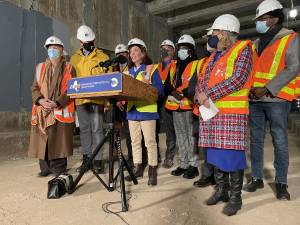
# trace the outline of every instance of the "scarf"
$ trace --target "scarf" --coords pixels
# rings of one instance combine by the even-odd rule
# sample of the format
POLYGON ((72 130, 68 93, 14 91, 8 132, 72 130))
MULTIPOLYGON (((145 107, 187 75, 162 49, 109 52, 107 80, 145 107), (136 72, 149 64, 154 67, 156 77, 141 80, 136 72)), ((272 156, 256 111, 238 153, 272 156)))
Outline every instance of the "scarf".
MULTIPOLYGON (((41 74, 42 78, 40 85, 40 91, 44 99, 48 99, 53 101, 61 94, 60 92, 60 88, 64 73, 65 73, 65 60, 60 60, 60 62, 54 67, 49 59, 48 58, 45 62, 46 66, 45 67, 44 74, 41 74)), ((40 130, 43 134, 46 134, 46 129, 56 123, 56 121, 53 110, 48 111, 43 108, 40 104, 37 108, 37 124, 40 130)))

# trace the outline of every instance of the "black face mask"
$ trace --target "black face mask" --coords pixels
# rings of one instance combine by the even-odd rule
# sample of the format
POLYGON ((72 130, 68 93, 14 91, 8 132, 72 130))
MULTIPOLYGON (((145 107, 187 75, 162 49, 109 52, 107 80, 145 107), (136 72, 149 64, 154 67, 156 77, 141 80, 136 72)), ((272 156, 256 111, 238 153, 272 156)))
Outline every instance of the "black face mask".
POLYGON ((168 56, 168 51, 166 49, 162 49, 160 53, 162 59, 163 59, 168 56))
POLYGON ((93 42, 86 42, 88 43, 83 43, 83 47, 86 51, 91 52, 95 47, 93 42))
POLYGON ((219 38, 215 35, 211 35, 213 36, 210 36, 207 43, 208 43, 208 44, 211 48, 215 48, 216 50, 219 40, 219 38))

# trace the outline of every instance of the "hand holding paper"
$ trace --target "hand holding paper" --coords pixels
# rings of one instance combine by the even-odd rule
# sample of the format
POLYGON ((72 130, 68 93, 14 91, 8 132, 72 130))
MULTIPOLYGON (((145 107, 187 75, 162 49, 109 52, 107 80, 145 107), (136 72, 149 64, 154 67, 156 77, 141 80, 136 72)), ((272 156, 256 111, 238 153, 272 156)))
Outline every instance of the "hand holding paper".
POLYGON ((215 116, 216 116, 219 111, 215 105, 210 98, 209 98, 207 102, 209 103, 209 108, 205 107, 207 106, 202 105, 199 107, 199 111, 201 116, 204 121, 205 121, 209 120, 215 116))

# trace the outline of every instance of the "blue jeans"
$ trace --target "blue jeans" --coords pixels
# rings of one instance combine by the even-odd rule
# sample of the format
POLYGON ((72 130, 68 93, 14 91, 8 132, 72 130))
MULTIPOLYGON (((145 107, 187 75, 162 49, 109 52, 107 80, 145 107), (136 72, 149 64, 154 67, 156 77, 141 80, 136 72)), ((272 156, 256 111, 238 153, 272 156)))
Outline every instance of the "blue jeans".
POLYGON ((263 179, 263 167, 264 149, 264 145, 266 122, 269 121, 270 127, 270 132, 272 137, 272 141, 274 148, 274 166, 276 171, 275 182, 287 184, 287 176, 289 163, 288 140, 288 135, 287 131, 288 123, 288 115, 290 111, 291 106, 291 102, 252 102, 250 104, 249 127, 250 125, 250 146, 251 158, 252 176, 257 179, 263 179))

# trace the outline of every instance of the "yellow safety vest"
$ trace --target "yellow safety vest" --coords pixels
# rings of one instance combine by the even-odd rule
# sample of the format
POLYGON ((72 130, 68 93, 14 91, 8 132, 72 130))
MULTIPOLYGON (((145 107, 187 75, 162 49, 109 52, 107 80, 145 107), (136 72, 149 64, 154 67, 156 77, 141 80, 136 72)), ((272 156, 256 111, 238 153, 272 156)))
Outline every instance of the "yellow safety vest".
MULTIPOLYGON (((142 101, 128 101, 127 110, 128 111, 130 111, 133 106, 135 106, 137 111, 140 112, 144 112, 153 113, 157 112, 157 104, 156 102, 142 101)), ((150 65, 146 66, 146 71, 148 74, 149 72, 149 80, 150 82, 153 74, 157 69, 158 64, 153 64, 155 65, 150 65)), ((140 71, 136 77, 136 79, 141 81, 143 77, 142 73, 146 72, 145 71, 140 71)))

